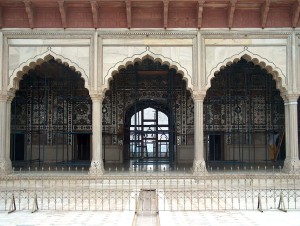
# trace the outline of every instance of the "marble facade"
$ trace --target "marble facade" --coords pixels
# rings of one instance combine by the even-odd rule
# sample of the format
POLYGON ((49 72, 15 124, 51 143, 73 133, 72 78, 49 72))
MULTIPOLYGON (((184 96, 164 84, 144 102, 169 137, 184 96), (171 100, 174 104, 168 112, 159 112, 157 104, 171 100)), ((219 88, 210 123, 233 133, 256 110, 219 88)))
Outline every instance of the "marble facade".
POLYGON ((285 167, 287 171, 300 168, 298 146, 297 102, 300 92, 299 64, 300 54, 300 31, 293 29, 272 29, 238 29, 227 30, 203 29, 199 30, 191 29, 166 30, 160 29, 139 30, 115 29, 108 30, 98 29, 68 29, 64 30, 23 29, 1 29, 0 34, 0 67, 1 73, 0 90, 0 115, 2 119, 0 125, 0 171, 5 174, 11 171, 11 162, 9 158, 10 142, 10 105, 15 92, 22 77, 29 69, 51 58, 63 63, 79 73, 85 81, 85 86, 89 91, 93 104, 93 128, 91 173, 103 174, 102 149, 102 128, 101 123, 102 101, 106 91, 109 87, 108 83, 112 76, 122 68, 146 58, 152 59, 177 70, 187 82, 187 87, 193 95, 195 108, 195 122, 194 169, 197 173, 205 168, 203 137, 203 102, 206 92, 215 73, 225 66, 244 58, 265 69, 272 75, 285 102, 285 113, 286 117, 285 128, 287 137, 286 148, 287 155, 285 167))

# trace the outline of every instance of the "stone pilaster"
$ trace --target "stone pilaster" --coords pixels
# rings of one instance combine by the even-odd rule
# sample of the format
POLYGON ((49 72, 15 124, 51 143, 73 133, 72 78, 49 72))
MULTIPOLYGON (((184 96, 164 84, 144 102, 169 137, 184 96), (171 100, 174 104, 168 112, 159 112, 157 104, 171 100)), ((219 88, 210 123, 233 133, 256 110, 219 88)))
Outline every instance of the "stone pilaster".
POLYGON ((102 107, 103 95, 98 93, 91 93, 90 96, 92 100, 93 103, 92 112, 92 158, 91 165, 89 171, 90 174, 94 174, 101 175, 104 173, 104 169, 102 155, 102 107))
POLYGON ((194 174, 200 173, 206 171, 206 166, 204 158, 204 154, 203 131, 203 105, 205 94, 201 92, 195 92, 193 93, 194 105, 194 153, 194 157, 193 168, 194 174))
POLYGON ((293 172, 294 170, 298 172, 300 171, 299 151, 298 148, 298 130, 297 105, 298 95, 288 94, 284 95, 285 115, 285 126, 286 148, 286 158, 284 164, 283 170, 287 172, 293 172))
POLYGON ((11 102, 13 98, 14 94, 6 92, 0 94, 0 174, 8 174, 12 172, 12 165, 10 157, 10 135, 11 135, 10 131, 11 123, 10 125, 11 119, 10 121, 11 115, 11 102))

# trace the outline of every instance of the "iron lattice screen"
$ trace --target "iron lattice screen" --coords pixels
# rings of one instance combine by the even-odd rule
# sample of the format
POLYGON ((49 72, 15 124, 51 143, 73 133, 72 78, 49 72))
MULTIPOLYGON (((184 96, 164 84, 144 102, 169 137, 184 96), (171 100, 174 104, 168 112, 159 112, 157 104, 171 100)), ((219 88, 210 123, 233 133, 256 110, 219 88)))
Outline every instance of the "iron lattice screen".
POLYGON ((243 59, 238 62, 226 67, 217 74, 211 83, 211 87, 208 91, 204 103, 204 127, 206 154, 206 161, 228 161, 238 163, 248 162, 273 161, 283 160, 285 158, 284 141, 284 104, 279 92, 276 88, 276 84, 271 75, 252 63, 243 59), (269 148, 269 141, 277 131, 280 135, 277 140, 276 144, 278 148, 277 154, 272 157, 269 148))
POLYGON ((84 82, 80 75, 63 65, 51 60, 31 70, 25 75, 20 83, 20 88, 17 92, 12 104, 12 109, 11 126, 12 130, 11 147, 11 155, 13 162, 18 160, 48 162, 74 161, 77 160, 89 160, 89 150, 82 149, 89 149, 89 135, 92 129, 92 103, 87 91, 84 87, 84 82))

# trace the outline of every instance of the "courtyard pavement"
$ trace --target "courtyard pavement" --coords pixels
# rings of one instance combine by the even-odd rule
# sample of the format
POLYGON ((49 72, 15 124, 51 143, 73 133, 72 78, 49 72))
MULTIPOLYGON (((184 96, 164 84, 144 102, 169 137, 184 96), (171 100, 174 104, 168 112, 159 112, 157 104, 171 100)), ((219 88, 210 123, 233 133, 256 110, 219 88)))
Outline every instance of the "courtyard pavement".
MULTIPOLYGON (((221 225, 240 226, 258 226, 275 226, 279 225, 300 226, 300 210, 295 211, 291 210, 285 213, 277 210, 267 210, 262 213, 256 210, 251 211, 203 211, 197 212, 185 211, 160 211, 160 225, 163 226, 198 226, 202 225, 209 226, 221 225)), ((6 212, 0 212, 0 226, 59 226, 72 225, 77 226, 82 225, 121 226, 132 226, 132 223, 134 215, 134 211, 115 211, 111 212, 99 211, 39 211, 31 214, 29 211, 17 211, 10 214, 6 212)), ((148 220, 146 225, 144 222, 143 226, 153 225, 148 220)))

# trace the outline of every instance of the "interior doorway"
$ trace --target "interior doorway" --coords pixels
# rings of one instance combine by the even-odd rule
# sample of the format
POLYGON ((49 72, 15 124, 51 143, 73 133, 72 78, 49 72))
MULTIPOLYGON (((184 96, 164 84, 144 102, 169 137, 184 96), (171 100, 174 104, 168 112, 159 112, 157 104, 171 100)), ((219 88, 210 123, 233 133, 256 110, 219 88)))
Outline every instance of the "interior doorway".
POLYGON ((77 134, 77 156, 76 160, 83 161, 90 161, 90 134, 77 134))
POLYGON ((208 138, 209 139, 208 144, 209 142, 209 153, 208 160, 211 161, 218 161, 222 160, 222 153, 221 153, 223 149, 222 146, 222 136, 219 134, 210 134, 208 138))
POLYGON ((16 161, 24 161, 25 157, 25 149, 24 151, 25 145, 25 135, 23 134, 12 134, 11 137, 11 160, 16 161))
POLYGON ((170 148, 170 131, 168 119, 168 116, 162 112, 153 108, 149 107, 140 111, 139 111, 132 116, 130 122, 130 158, 133 159, 161 160, 169 160, 170 154, 170 149, 172 152, 172 148, 170 148))

